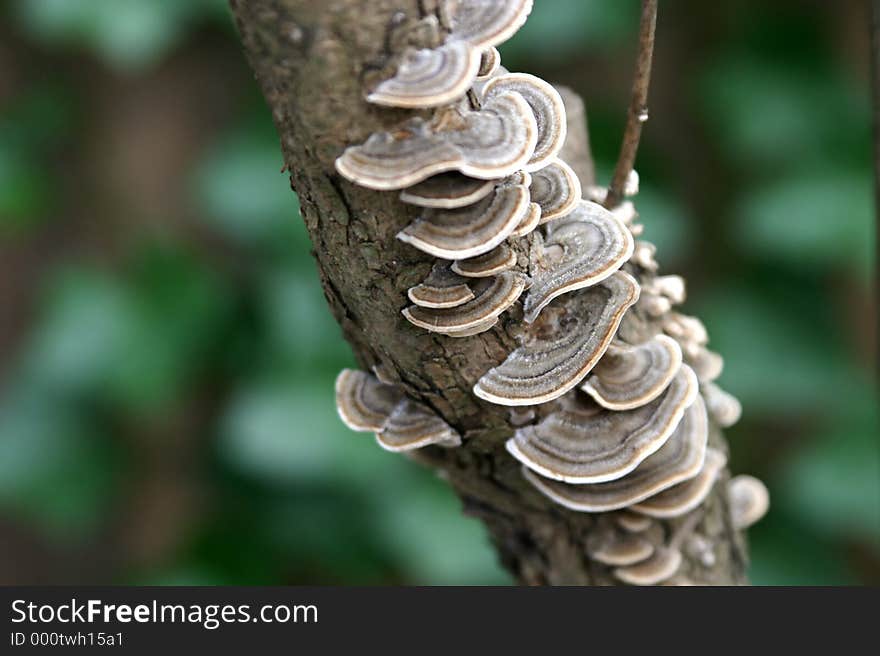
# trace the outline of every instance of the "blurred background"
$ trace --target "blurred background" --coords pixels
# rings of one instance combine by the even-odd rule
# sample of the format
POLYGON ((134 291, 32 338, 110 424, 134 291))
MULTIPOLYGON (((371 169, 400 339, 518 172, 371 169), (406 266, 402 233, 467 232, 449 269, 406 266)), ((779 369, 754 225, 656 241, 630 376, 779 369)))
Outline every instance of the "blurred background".
MULTIPOLYGON (((378 448, 369 435, 350 433, 335 416, 332 388, 335 373, 353 360, 324 302, 271 120, 241 52, 224 0, 7 0, 0 13, 0 583, 275 584, 508 584, 479 523, 461 515, 458 501, 433 474, 378 448)), ((874 249, 866 2, 789 0, 661 1, 651 112, 638 162, 643 186, 637 204, 664 271, 687 275, 690 294, 684 311, 702 316, 727 364, 720 383, 743 401, 744 419, 729 432, 734 473, 751 472, 767 482, 774 501, 769 515, 750 532, 755 584, 880 584, 880 453, 875 366, 874 249)), ((538 0, 527 27, 502 48, 505 65, 574 87, 587 101, 601 182, 607 183, 616 157, 629 94, 639 9, 637 0, 538 0)))

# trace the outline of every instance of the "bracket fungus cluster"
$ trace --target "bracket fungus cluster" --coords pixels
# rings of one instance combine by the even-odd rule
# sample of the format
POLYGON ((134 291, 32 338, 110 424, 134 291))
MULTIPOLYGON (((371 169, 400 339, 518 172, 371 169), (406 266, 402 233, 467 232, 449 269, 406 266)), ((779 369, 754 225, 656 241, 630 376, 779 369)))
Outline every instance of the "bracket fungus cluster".
POLYGON ((374 432, 378 443, 385 449, 394 452, 408 451, 431 445, 454 447, 461 444, 460 435, 429 408, 405 396, 397 387, 381 382, 377 376, 361 371, 345 369, 337 377, 335 388, 337 410, 342 421, 352 430, 364 432, 374 432))
MULTIPOLYGON (((436 47, 404 52, 393 76, 364 91, 368 103, 420 111, 391 130, 371 135, 363 144, 349 146, 336 160, 336 171, 352 183, 381 192, 395 191, 402 203, 416 209, 416 217, 396 238, 436 260, 426 278, 409 289, 400 311, 413 328, 461 340, 493 329, 509 309, 517 342, 504 359, 474 380, 473 394, 487 403, 510 407, 512 436, 506 442, 507 453, 521 464, 523 476, 545 497, 573 511, 600 514, 584 547, 586 555, 624 583, 646 585, 675 582, 681 566, 683 545, 707 496, 723 475, 727 457, 721 446, 710 442, 711 426, 728 427, 740 418, 739 402, 715 384, 723 365, 721 357, 707 348, 708 334, 700 321, 675 310, 687 297, 683 278, 659 274, 653 245, 643 240, 633 199, 606 210, 602 205, 607 189, 584 185, 559 155, 566 136, 566 109, 557 90, 536 76, 506 71, 495 48, 519 29, 531 10, 532 0, 440 0, 434 22, 446 31, 436 47)), ((339 416, 354 430, 374 432, 382 447, 394 451, 461 444, 460 434, 428 407, 369 373, 343 370, 336 383, 339 416)), ((741 477, 729 482, 728 494, 737 526, 748 526, 767 510, 767 493, 756 479, 741 477)), ((638 193, 638 177, 633 171, 625 193, 631 198, 638 193)))

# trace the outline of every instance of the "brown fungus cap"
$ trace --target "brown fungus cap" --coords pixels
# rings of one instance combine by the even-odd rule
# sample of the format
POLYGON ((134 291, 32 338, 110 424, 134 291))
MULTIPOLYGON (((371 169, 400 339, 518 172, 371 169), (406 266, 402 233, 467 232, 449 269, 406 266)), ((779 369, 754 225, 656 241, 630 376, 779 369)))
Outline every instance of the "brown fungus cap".
POLYGON ((491 194, 495 188, 497 180, 482 180, 468 177, 454 171, 435 175, 400 192, 400 199, 404 202, 422 207, 448 209, 452 209, 471 205, 481 200, 491 194))
POLYGON ((663 395, 650 403, 632 410, 618 412, 606 410, 594 404, 583 409, 558 410, 549 415, 539 424, 518 429, 506 443, 507 450, 528 468, 544 477, 573 484, 593 484, 620 479, 633 470, 664 445, 679 425, 687 408, 693 404, 698 393, 698 384, 692 370, 683 367, 663 395))
POLYGON ((654 318, 658 318, 664 315, 670 311, 673 306, 667 297, 650 292, 643 286, 643 292, 639 301, 639 309, 646 315, 654 318))
POLYGON ((507 271, 493 278, 480 279, 474 286, 475 299, 457 307, 436 309, 412 306, 401 311, 410 323, 430 331, 454 337, 463 337, 487 330, 495 324, 497 317, 516 301, 526 286, 526 278, 521 274, 507 271))
POLYGON ((467 280, 450 270, 448 263, 437 262, 426 279, 420 284, 409 289, 407 293, 409 298, 415 305, 430 308, 447 308, 460 306, 476 297, 468 285, 467 280))
POLYGON ((670 303, 676 305, 684 303, 686 299, 686 284, 683 277, 676 275, 666 275, 653 278, 647 286, 651 293, 657 294, 667 298, 670 303))
POLYGON ((485 48, 499 45, 515 34, 525 22, 532 8, 533 0, 445 0, 446 12, 451 21, 451 39, 463 40, 478 48, 485 48))
MULTIPOLYGON (((656 250, 656 246, 650 242, 642 241, 637 241, 631 258, 631 262, 636 265, 649 272, 656 272, 659 266, 655 259, 656 250)), ((676 336, 671 333, 667 333, 674 337, 676 336)))
POLYGON ((343 422, 350 428, 357 431, 378 431, 383 427, 396 406, 405 397, 399 388, 381 383, 374 375, 363 371, 343 369, 336 379, 335 388, 337 411, 343 422))
POLYGON ((598 285, 566 296, 560 306, 563 316, 558 322, 550 319, 534 324, 532 334, 499 365, 483 375, 474 387, 474 392, 478 397, 496 404, 511 406, 541 404, 560 397, 579 383, 593 367, 607 348, 627 309, 637 301, 639 290, 638 283, 628 274, 618 271, 598 285))
POLYGON ((587 543, 587 552, 591 559, 609 566, 624 566, 631 565, 645 560, 653 554, 654 546, 651 542, 636 534, 619 532, 592 536, 587 543))
POLYGON ((664 318, 663 327, 665 333, 682 342, 703 345, 708 344, 708 333, 706 327, 698 318, 676 312, 672 312, 668 316, 664 318))
POLYGON ((433 444, 441 446, 452 447, 460 445, 461 441, 459 434, 428 407, 410 399, 405 399, 396 406, 382 429, 376 433, 377 442, 385 449, 394 452, 409 451, 433 444))
POLYGON ((469 259, 457 260, 452 264, 452 271, 462 276, 470 278, 479 278, 493 276, 510 269, 516 265, 517 261, 516 253, 503 243, 492 250, 484 254, 469 259))
POLYGON ((677 548, 660 546, 656 549, 651 557, 646 560, 636 564, 624 567, 619 567, 614 570, 614 576, 626 584, 639 586, 650 586, 657 585, 673 577, 680 568, 682 561, 682 554, 677 548))
POLYGON ((717 379, 722 374, 724 362, 721 355, 702 346, 692 343, 685 342, 682 346, 683 356, 684 361, 694 369, 701 383, 708 383, 717 379))
POLYGON ((481 63, 481 52, 464 41, 450 41, 436 48, 411 50, 405 54, 394 77, 380 83, 367 97, 368 102, 381 105, 405 108, 429 108, 448 104, 465 95, 478 74, 481 63))
POLYGON ((535 76, 522 73, 508 73, 493 77, 481 88, 484 102, 490 102, 495 98, 513 92, 523 97, 532 109, 536 120, 538 132, 537 143, 530 159, 524 168, 529 172, 536 171, 543 168, 556 158, 566 138, 567 125, 564 106, 561 96, 553 86, 535 76))
POLYGON ((742 411, 742 407, 738 399, 723 390, 713 382, 707 382, 702 385, 701 388, 710 418, 722 428, 728 428, 738 422, 741 416, 742 411))
POLYGON ((654 521, 649 517, 632 512, 628 510, 622 510, 614 513, 614 521, 623 530, 633 533, 640 533, 645 531, 653 525, 654 521))
POLYGON ((524 476, 541 492, 559 504, 576 511, 587 512, 603 512, 622 509, 637 503, 697 475, 702 468, 707 446, 708 428, 706 413, 701 397, 697 395, 696 399, 687 411, 676 429, 663 447, 647 458, 635 469, 625 476, 616 480, 595 484, 575 485, 545 478, 536 474, 526 467, 522 469, 524 476))
POLYGON ((655 518, 672 518, 681 516, 694 509, 705 500, 712 488, 720 472, 726 464, 727 459, 723 452, 711 447, 707 449, 705 461, 700 472, 696 477, 672 487, 631 507, 633 511, 655 518))
POLYGON ((769 508, 769 493, 765 485, 757 478, 747 475, 739 475, 734 477, 729 481, 727 490, 731 516, 735 527, 739 529, 745 529, 759 521, 766 513, 769 508))
POLYGON ((558 159, 554 159, 543 168, 532 173, 532 182, 530 186, 531 201, 538 203, 541 209, 541 224, 563 217, 574 209, 581 200, 581 187, 579 179, 570 166, 558 159))
POLYGON ((449 171, 458 171, 467 176, 486 180, 506 177, 523 168, 532 156, 537 140, 537 124, 531 106, 518 94, 510 92, 495 96, 475 112, 451 106, 437 111, 431 120, 412 118, 393 131, 373 133, 362 145, 348 147, 336 161, 336 169, 345 178, 363 187, 378 190, 394 190, 409 187, 433 175, 449 171))
POLYGON ((657 398, 666 388, 682 366, 682 352, 676 341, 666 335, 658 335, 639 346, 612 343, 581 388, 602 406, 611 410, 627 410, 639 407, 657 398))
POLYGON ((599 205, 588 201, 580 201, 576 208, 565 217, 550 224, 551 228, 543 246, 543 252, 536 261, 531 272, 533 283, 524 304, 525 320, 532 323, 543 308, 560 295, 598 283, 614 273, 631 257, 634 245, 631 233, 610 212, 599 205))
POLYGON ((534 202, 530 202, 528 210, 526 214, 515 229, 510 236, 514 239, 528 235, 536 229, 540 223, 541 217, 541 206, 534 202))
POLYGON ((454 209, 426 209, 420 217, 398 233, 399 239, 433 256, 448 259, 462 259, 474 257, 489 252, 504 241, 518 226, 529 209, 529 195, 525 185, 498 185, 492 194, 470 206, 454 209))

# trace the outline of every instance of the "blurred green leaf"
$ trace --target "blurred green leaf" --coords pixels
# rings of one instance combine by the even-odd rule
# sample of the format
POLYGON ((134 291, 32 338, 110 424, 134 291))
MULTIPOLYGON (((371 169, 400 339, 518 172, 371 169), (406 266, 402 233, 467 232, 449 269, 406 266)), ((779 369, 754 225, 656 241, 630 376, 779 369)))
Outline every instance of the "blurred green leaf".
POLYGON ((51 289, 43 316, 33 331, 25 356, 26 369, 30 375, 55 389, 72 392, 93 390, 109 378, 108 373, 115 365, 118 358, 125 357, 126 346, 132 341, 127 337, 138 330, 138 319, 135 299, 120 281, 98 271, 83 268, 69 270, 61 274, 51 289))
POLYGON ((242 389, 234 398, 221 424, 220 454, 231 466, 270 482, 309 481, 338 478, 333 472, 346 457, 346 447, 350 436, 336 415, 332 395, 332 380, 321 387, 289 383, 268 381, 242 389))
POLYGON ((869 538, 880 548, 880 451, 877 440, 880 435, 876 389, 868 387, 857 396, 844 397, 833 409, 830 425, 822 428, 810 444, 790 456, 781 479, 780 501, 814 530, 833 537, 852 538, 869 538))
POLYGON ((96 395, 131 410, 156 409, 174 400, 187 380, 212 347, 218 344, 228 306, 220 289, 210 275, 184 254, 147 247, 137 271, 126 276, 84 267, 65 270, 53 281, 44 311, 24 354, 24 367, 30 376, 60 393, 77 396, 96 395))
POLYGON ((843 165, 868 162, 869 125, 867 96, 853 83, 834 71, 773 63, 745 55, 715 61, 706 67, 700 96, 704 111, 704 120, 728 152, 741 161, 763 171, 777 169, 794 170, 817 164, 826 170, 830 156, 843 165))
POLYGON ((412 465, 378 447, 372 435, 350 431, 341 421, 336 412, 332 376, 311 376, 308 382, 277 378, 258 381, 245 386, 235 394, 221 422, 219 452, 230 468, 244 472, 268 483, 283 485, 298 481, 324 481, 344 487, 375 492, 389 484, 394 493, 400 493, 402 485, 412 481, 412 465))
POLYGON ((282 158, 276 134, 267 119, 249 129, 240 129, 220 141, 207 152, 197 169, 195 180, 196 197, 200 207, 212 224, 230 238, 244 244, 276 248, 287 246, 286 253, 293 247, 307 251, 308 239, 300 216, 297 197, 291 190, 287 174, 281 173, 282 158))
POLYGON ((332 316, 322 293, 319 278, 313 266, 308 261, 309 269, 301 271, 280 268, 267 271, 260 276, 259 296, 262 319, 266 329, 263 343, 274 366, 281 364, 292 365, 304 375, 313 375, 324 373, 335 376, 339 369, 351 363, 351 350, 342 338, 341 331, 332 316))
POLYGON ((808 308, 814 316, 806 315, 801 306, 792 303, 791 299, 768 294, 766 298, 747 287, 715 288, 711 298, 703 300, 697 313, 707 325, 711 339, 710 348, 723 354, 725 365, 720 384, 741 400, 746 417, 753 413, 763 413, 770 416, 783 416, 821 411, 835 398, 843 397, 850 390, 863 384, 857 370, 849 366, 839 346, 838 336, 823 330, 825 322, 824 309, 819 301, 812 302, 808 308))
POLYGON ((26 228, 35 223, 38 217, 45 214, 51 204, 51 190, 49 182, 41 173, 38 166, 27 158, 7 150, 0 150, 0 237, 4 237, 26 228))
POLYGON ((0 114, 0 141, 5 149, 12 149, 21 152, 42 153, 68 137, 74 126, 77 99, 69 87, 69 82, 60 76, 56 77, 50 75, 25 88, 21 94, 12 98, 10 102, 4 105, 0 114))
POLYGON ((369 495, 347 493, 345 489, 332 484, 318 489, 297 489, 296 493, 284 498, 269 500, 260 525, 260 532, 270 547, 276 550, 285 571, 294 571, 297 579, 318 582, 337 581, 347 584, 375 584, 381 582, 381 576, 394 567, 393 562, 377 542, 372 526, 377 510, 371 506, 369 495))
POLYGON ((783 259, 799 267, 824 267, 833 266, 852 269, 863 275, 869 274, 874 260, 873 217, 873 201, 869 176, 858 171, 829 173, 813 177, 790 177, 748 193, 737 210, 738 221, 736 228, 744 252, 758 254, 767 259, 783 259))
POLYGON ((675 264, 689 252, 692 246, 692 231, 687 211, 679 202, 655 187, 643 185, 634 201, 639 214, 639 222, 645 225, 643 237, 655 245, 664 270, 674 270, 675 264))
POLYGON ((136 305, 137 318, 126 335, 124 345, 108 375, 108 393, 111 398, 132 410, 161 408, 181 395, 194 374, 223 348, 222 342, 231 308, 229 290, 223 289, 222 282, 191 254, 177 248, 147 244, 139 255, 130 277, 130 291, 136 305))
POLYGON ((501 585, 510 583, 510 575, 502 569, 489 543, 485 528, 476 520, 462 516, 460 502, 448 487, 436 479, 419 485, 412 485, 388 498, 377 517, 385 543, 413 580, 417 580, 429 585, 501 585))
POLYGON ((749 530, 751 561, 749 575, 752 583, 759 586, 824 585, 853 585, 857 581, 837 547, 821 534, 817 535, 775 507, 771 490, 771 510, 767 517, 749 530))
POLYGON ((89 48, 113 67, 125 71, 136 71, 153 65, 178 44, 195 19, 217 13, 223 4, 221 0, 189 0, 182 2, 175 0, 16 0, 14 15, 24 29, 34 37, 52 46, 61 45, 89 48))
POLYGON ((564 64, 576 53, 584 51, 584 45, 597 49, 606 49, 617 44, 623 39, 636 33, 638 22, 638 5, 614 0, 542 0, 535 3, 528 21, 501 49, 506 65, 524 61, 564 64))
POLYGON ((2 109, 0 116, 0 237, 13 235, 39 223, 56 204, 57 184, 51 159, 66 131, 70 129, 72 100, 61 84, 41 83, 29 89, 2 109))
POLYGON ((110 507, 114 498, 115 472, 118 468, 114 454, 93 427, 45 390, 24 384, 20 384, 0 401, 0 505, 4 510, 33 523, 57 539, 77 540, 93 531, 110 507))

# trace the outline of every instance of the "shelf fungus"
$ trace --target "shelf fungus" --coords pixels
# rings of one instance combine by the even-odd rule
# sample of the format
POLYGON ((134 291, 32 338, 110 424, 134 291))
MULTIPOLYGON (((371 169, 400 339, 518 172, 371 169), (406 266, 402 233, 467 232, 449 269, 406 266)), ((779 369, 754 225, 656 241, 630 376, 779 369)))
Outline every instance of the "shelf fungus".
POLYGON ((686 299, 686 284, 683 277, 676 275, 655 276, 645 287, 650 293, 665 297, 673 305, 678 305, 684 303, 686 299))
POLYGON ((467 280, 450 270, 449 265, 437 263, 424 281, 408 290, 408 297, 415 305, 428 308, 448 308, 460 306, 476 297, 468 285, 467 280))
POLYGON ((696 373, 701 383, 708 383, 717 379, 722 374, 724 362, 721 355, 702 346, 689 343, 683 343, 682 348, 684 361, 692 367, 696 373))
POLYGON ((614 521, 623 530, 633 533, 638 533, 646 531, 655 524, 651 518, 647 516, 638 514, 627 510, 622 510, 614 514, 614 521))
POLYGON ((614 480, 593 484, 571 484, 540 476, 527 467, 523 467, 523 474, 538 490, 559 504, 576 511, 596 513, 622 509, 633 505, 697 475, 702 468, 707 448, 708 425, 705 408, 701 398, 698 394, 696 399, 687 411, 672 435, 663 446, 628 474, 614 480))
POLYGON ((435 257, 449 259, 462 259, 474 257, 489 252, 504 241, 516 228, 529 210, 529 195, 526 187, 520 184, 498 185, 492 194, 472 205, 455 209, 426 209, 419 218, 398 233, 397 238, 435 257))
POLYGON ((427 407, 406 397, 399 388, 380 382, 376 376, 363 371, 343 369, 338 376, 335 385, 337 410, 344 423, 353 430, 376 433, 377 442, 384 448, 391 451, 408 451, 432 444, 449 447, 459 446, 460 435, 427 407))
POLYGON ((619 567, 614 570, 614 576, 626 584, 637 586, 652 586, 657 585, 673 577, 681 566, 682 560, 681 552, 676 547, 663 547, 656 548, 650 558, 636 564, 624 567, 619 567))
POLYGON ((612 275, 631 257, 634 248, 631 233, 610 212, 599 205, 588 201, 581 201, 573 211, 565 217, 550 224, 552 230, 544 242, 543 251, 531 266, 532 285, 524 304, 525 320, 532 323, 544 307, 560 295, 596 284, 612 275))
POLYGON ((586 545, 587 553, 591 559, 608 566, 629 566, 644 561, 652 556, 656 546, 648 539, 639 534, 616 530, 595 531, 588 539, 586 545))
POLYGON ((505 361, 482 376, 474 387, 474 393, 482 399, 505 406, 534 405, 545 403, 560 397, 579 383, 593 367, 606 350, 627 309, 637 301, 639 290, 638 283, 628 274, 618 271, 598 285, 566 296, 560 305, 561 317, 552 316, 541 322, 536 322, 522 344, 509 355, 505 361))
POLYGON ((654 272, 658 270, 659 266, 655 258, 656 248, 651 242, 637 241, 631 259, 632 263, 648 272, 654 272))
POLYGON ((621 411, 636 408, 652 401, 664 391, 682 366, 682 352, 676 341, 664 335, 657 335, 653 339, 636 346, 612 343, 581 388, 600 405, 611 410, 621 411))
POLYGON ((689 368, 683 367, 662 396, 650 403, 629 411, 610 411, 592 403, 577 408, 554 411, 539 424, 518 429, 506 445, 509 452, 528 468, 544 477, 573 484, 593 484, 620 479, 633 470, 664 445, 679 425, 685 412, 695 401, 698 391, 697 379, 689 368))
POLYGON ((485 180, 470 178, 458 172, 449 172, 435 175, 400 192, 400 199, 406 203, 429 208, 453 209, 471 205, 481 200, 493 192, 497 181, 493 179, 485 180))
POLYGON ((485 80, 495 75, 499 68, 501 59, 499 51, 494 47, 490 47, 481 52, 481 59, 476 80, 485 80))
POLYGON ((465 95, 477 76, 481 65, 481 53, 466 42, 452 40, 436 48, 410 50, 403 58, 394 77, 381 82, 367 97, 368 101, 375 104, 404 108, 428 108, 448 104, 465 95))
POLYGON ((757 478, 747 475, 739 475, 732 478, 728 483, 727 489, 728 501, 734 526, 739 529, 746 529, 760 520, 766 513, 769 508, 769 494, 765 485, 757 478))
POLYGON ((706 452, 705 461, 700 472, 696 477, 672 487, 631 507, 632 511, 656 518, 670 518, 682 516, 695 508, 706 499, 722 468, 726 465, 727 459, 722 451, 709 447, 706 452))
POLYGON ((496 323, 498 316, 510 307, 520 296, 526 285, 526 278, 522 274, 506 271, 493 278, 481 279, 474 283, 475 298, 459 306, 448 308, 430 308, 411 306, 401 311, 406 319, 414 325, 430 331, 453 337, 469 336, 489 329, 496 323))
POLYGON ((489 252, 469 259, 457 260, 451 266, 452 271, 464 277, 473 278, 479 278, 493 276, 510 269, 516 265, 517 261, 516 253, 505 244, 501 244, 489 252))
POLYGON ((708 332, 704 324, 698 318, 675 312, 671 312, 665 317, 662 325, 664 332, 683 343, 699 345, 704 345, 708 343, 708 332))
MULTIPOLYGON (((455 338, 469 338, 498 326, 501 314, 515 307, 491 344, 475 344, 477 353, 495 354, 514 339, 516 344, 477 380, 472 393, 486 402, 508 407, 509 432, 493 431, 485 439, 500 438, 530 484, 553 502, 577 512, 610 513, 591 521, 582 545, 586 556, 624 584, 649 585, 689 580, 691 569, 681 572, 682 547, 699 538, 692 519, 723 477, 726 453, 708 445, 709 427, 730 427, 741 415, 740 403, 714 383, 724 367, 722 357, 707 348, 709 336, 701 320, 676 311, 687 298, 684 278, 660 273, 654 244, 636 240, 645 228, 633 199, 640 183, 634 170, 627 179, 623 201, 609 209, 602 207, 609 190, 583 179, 559 156, 569 124, 562 94, 537 76, 506 70, 496 47, 516 32, 532 10, 532 0, 433 0, 423 24, 445 29, 445 37, 432 32, 428 49, 420 34, 405 42, 413 47, 396 54, 394 75, 363 91, 368 102, 385 107, 424 110, 395 126, 348 147, 336 160, 336 169, 343 178, 368 190, 396 192, 416 218, 396 234, 399 240, 436 259, 424 281, 409 288, 402 316, 417 328, 455 338)), ((409 397, 387 377, 345 369, 336 380, 337 408, 344 423, 355 430, 374 432, 379 445, 392 452, 431 446, 456 447, 462 437, 428 406, 409 397)), ((767 489, 755 478, 740 475, 725 487, 733 526, 744 528, 758 520, 768 509, 767 489)), ((395 369, 395 382, 406 373, 395 369)))
POLYGON ((348 427, 356 431, 376 431, 381 430, 394 409, 403 400, 403 395, 397 387, 381 383, 375 376, 363 371, 343 369, 338 376, 335 385, 336 403, 339 416, 348 427))
POLYGON ((451 23, 451 38, 463 40, 478 48, 486 48, 499 45, 515 34, 526 21, 533 5, 532 0, 445 0, 451 23))
POLYGON ((454 447, 461 445, 460 435, 429 408, 409 399, 404 399, 394 409, 381 429, 376 434, 377 441, 384 449, 394 452, 408 451, 431 445, 454 447))
POLYGON ((510 236, 516 238, 526 236, 535 230, 540 223, 541 217, 541 207, 536 203, 530 202, 528 210, 526 214, 510 236))
POLYGON ((519 73, 510 73, 492 77, 482 88, 483 101, 487 103, 511 93, 515 93, 524 98, 533 111, 537 126, 538 133, 536 145, 530 159, 524 167, 527 172, 537 171, 548 165, 558 155, 566 136, 567 126, 563 101, 558 91, 550 84, 532 75, 519 73))
POLYGON ((529 188, 531 200, 539 205, 541 210, 540 222, 543 224, 564 216, 575 209, 582 196, 580 181, 572 169, 565 163, 557 158, 532 174, 532 181, 529 188))
POLYGON ((707 382, 701 386, 709 415, 721 428, 727 428, 737 423, 741 417, 742 409, 740 402, 735 397, 721 389, 719 386, 711 382, 707 382))
POLYGON ((374 133, 361 145, 348 147, 336 161, 336 169, 345 178, 361 186, 376 190, 396 190, 409 187, 435 174, 450 171, 458 171, 467 176, 482 179, 495 179, 505 177, 523 168, 531 158, 537 142, 538 130, 534 114, 528 103, 516 92, 497 94, 483 104, 480 110, 470 111, 451 106, 437 110, 431 120, 413 118, 391 132, 374 133))

